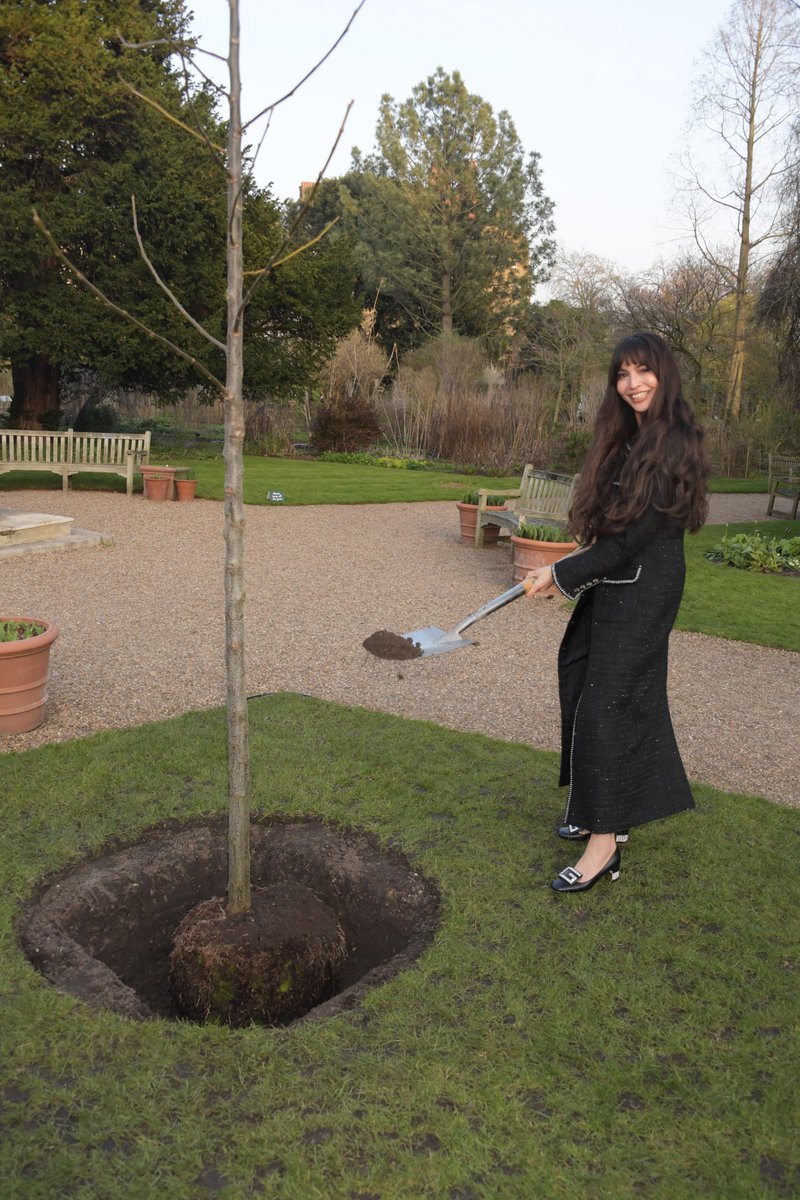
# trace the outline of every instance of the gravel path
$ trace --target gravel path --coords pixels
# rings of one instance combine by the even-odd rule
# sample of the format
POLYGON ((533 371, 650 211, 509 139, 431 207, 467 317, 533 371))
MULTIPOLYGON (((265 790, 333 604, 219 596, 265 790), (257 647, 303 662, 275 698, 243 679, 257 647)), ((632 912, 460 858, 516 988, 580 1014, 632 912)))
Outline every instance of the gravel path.
MULTIPOLYGON (((447 629, 512 583, 508 549, 476 551, 459 543, 454 505, 437 503, 247 509, 246 555, 248 692, 295 691, 553 749, 559 739, 555 657, 568 612, 560 602, 523 602, 506 607, 476 627, 479 647, 429 659, 398 663, 376 659, 361 648, 364 637, 381 628, 400 633, 430 623, 447 629)), ((76 526, 113 535, 116 546, 0 559, 0 593, 5 613, 48 617, 62 630, 52 653, 49 716, 37 731, 4 739, 3 749, 14 751, 225 703, 221 503, 156 504, 111 493, 26 491, 2 493, 6 507, 74 516, 76 526)), ((797 734, 798 654, 677 632, 671 642, 670 697, 676 731, 690 776, 730 791, 756 794, 794 805, 800 804, 800 766, 797 734)), ((764 496, 713 496, 712 521, 767 519, 764 496)))

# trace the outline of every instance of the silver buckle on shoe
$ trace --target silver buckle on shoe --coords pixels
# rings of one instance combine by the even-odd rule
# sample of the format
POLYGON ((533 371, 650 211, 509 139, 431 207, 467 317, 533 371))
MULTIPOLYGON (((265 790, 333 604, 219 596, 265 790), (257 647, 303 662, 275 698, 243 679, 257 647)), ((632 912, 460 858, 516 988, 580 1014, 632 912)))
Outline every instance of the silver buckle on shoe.
POLYGON ((573 885, 582 878, 582 873, 571 866, 566 868, 559 873, 559 878, 563 879, 569 886, 573 885))

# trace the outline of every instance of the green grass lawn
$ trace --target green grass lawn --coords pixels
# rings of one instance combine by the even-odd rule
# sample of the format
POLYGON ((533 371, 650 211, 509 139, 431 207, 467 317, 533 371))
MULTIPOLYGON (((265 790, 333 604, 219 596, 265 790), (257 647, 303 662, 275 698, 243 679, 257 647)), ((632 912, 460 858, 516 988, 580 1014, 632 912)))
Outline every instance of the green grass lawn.
MULTIPOLYGON (((480 487, 507 489, 518 485, 520 476, 492 477, 455 471, 451 469, 404 470, 294 458, 269 458, 245 455, 244 498, 248 504, 267 504, 267 492, 282 491, 286 505, 410 502, 452 499, 458 500, 467 492, 480 487)), ((151 462, 192 467, 198 479, 197 497, 220 500, 224 499, 224 463, 219 455, 208 451, 182 452, 156 447, 151 454, 151 462)), ((50 472, 9 472, 0 477, 0 491, 14 489, 61 489, 61 478, 50 472)), ((70 488, 124 492, 125 480, 114 476, 85 473, 71 477, 70 488)), ((766 479, 737 480, 721 478, 710 480, 711 492, 766 492, 766 479)), ((134 486, 141 492, 141 479, 134 486)))
POLYGON ((796 863, 800 815, 764 801, 696 787, 697 811, 637 830, 623 853, 622 877, 582 896, 556 897, 547 884, 571 856, 552 834, 563 807, 553 754, 385 715, 285 694, 251 701, 252 797, 259 816, 311 816, 368 829, 405 852, 443 890, 442 930, 416 966, 370 994, 362 1008, 332 1020, 278 1030, 229 1030, 155 1020, 141 1025, 92 1011, 47 986, 23 957, 15 938, 13 918, 42 875, 165 820, 220 812, 226 803, 226 728, 222 710, 6 756, 3 763, 0 907, 0 1172, 3 1200, 130 1200, 264 1197, 276 1200, 557 1200, 575 1197, 742 1200, 799 1194, 800 1146, 797 1136, 800 898, 796 863))
POLYGON ((727 528, 730 533, 763 531, 766 527, 775 536, 800 536, 800 521, 731 524, 705 526, 698 534, 686 536, 687 582, 676 628, 800 652, 800 579, 745 571, 711 562, 702 555, 719 543, 727 528))
POLYGON ((768 477, 731 478, 722 476, 714 476, 709 480, 708 489, 711 493, 752 493, 759 494, 768 492, 768 477))
MULTIPOLYGON (((268 504, 267 492, 283 492, 284 503, 292 505, 379 503, 442 500, 460 500, 465 493, 480 487, 507 489, 519 485, 519 477, 490 477, 444 469, 406 470, 288 458, 269 458, 247 455, 244 460, 244 501, 249 504, 268 504)), ((224 496, 224 464, 219 456, 168 457, 157 453, 151 454, 151 462, 190 466, 198 480, 197 494, 199 498, 222 500, 224 496)), ((9 472, 0 477, 0 490, 41 488, 61 490, 61 477, 49 472, 9 472)), ((125 491, 125 480, 114 476, 85 473, 71 477, 70 488, 125 491)), ((141 480, 137 480, 136 490, 141 492, 141 480)))

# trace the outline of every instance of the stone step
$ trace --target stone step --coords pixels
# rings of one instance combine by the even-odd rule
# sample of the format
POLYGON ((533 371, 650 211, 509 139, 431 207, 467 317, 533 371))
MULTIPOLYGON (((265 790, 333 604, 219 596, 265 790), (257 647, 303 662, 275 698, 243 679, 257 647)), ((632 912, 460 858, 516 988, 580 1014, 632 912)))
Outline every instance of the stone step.
POLYGON ((71 534, 74 518, 42 513, 25 513, 6 508, 0 508, 0 548, 34 542, 67 540, 71 534))

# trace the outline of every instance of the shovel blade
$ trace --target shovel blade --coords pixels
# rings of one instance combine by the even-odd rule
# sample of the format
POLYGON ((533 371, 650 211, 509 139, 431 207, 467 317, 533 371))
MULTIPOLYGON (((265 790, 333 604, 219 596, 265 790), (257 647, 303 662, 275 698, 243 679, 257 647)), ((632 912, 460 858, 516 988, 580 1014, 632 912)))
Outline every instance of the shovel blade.
POLYGON ((409 640, 420 648, 423 656, 429 656, 446 652, 470 645, 476 644, 474 639, 463 637, 454 630, 446 631, 440 628, 429 626, 403 634, 402 637, 409 640))

